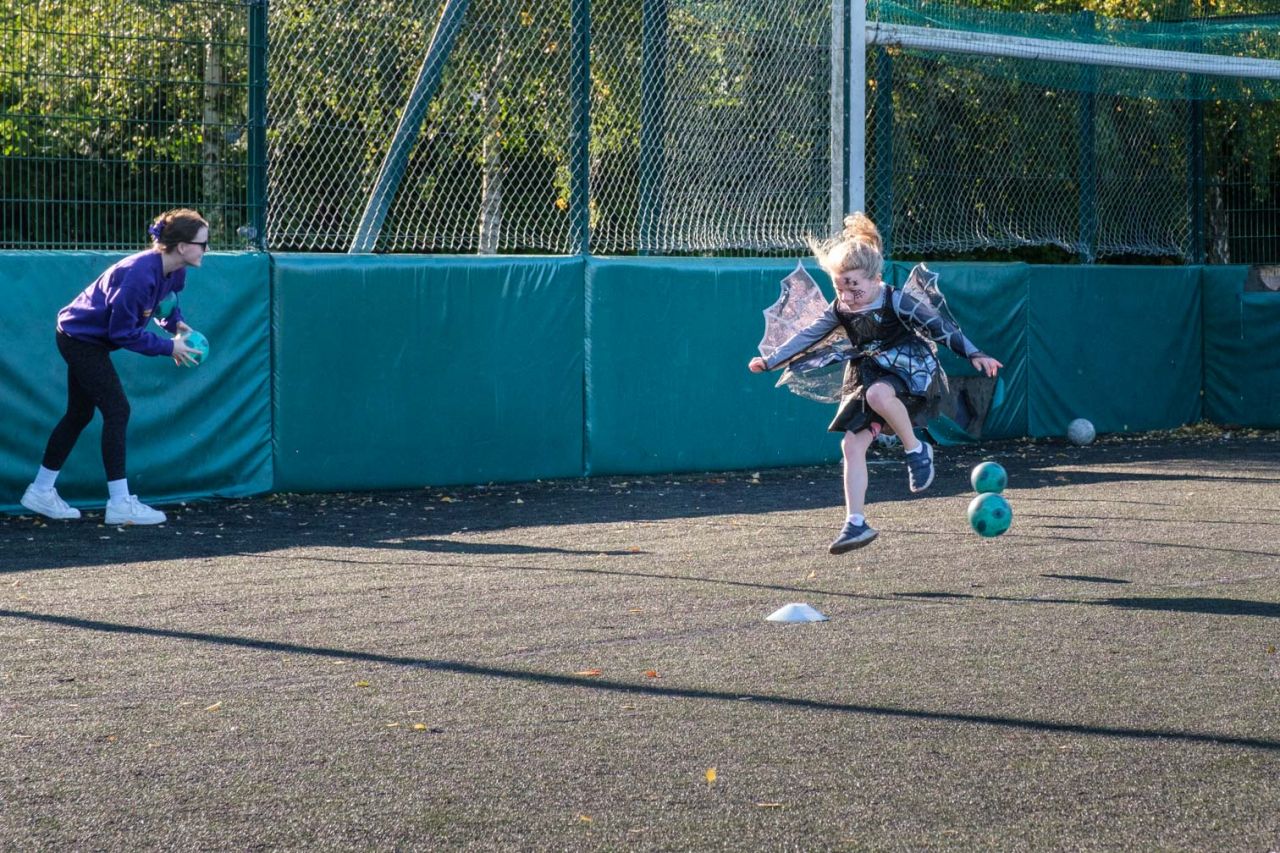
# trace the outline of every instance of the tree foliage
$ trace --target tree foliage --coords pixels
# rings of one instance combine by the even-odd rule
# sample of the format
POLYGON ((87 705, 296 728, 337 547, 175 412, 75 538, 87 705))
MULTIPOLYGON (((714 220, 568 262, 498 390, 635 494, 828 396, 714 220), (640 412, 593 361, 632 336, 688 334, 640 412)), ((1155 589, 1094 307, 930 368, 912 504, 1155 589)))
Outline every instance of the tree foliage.
POLYGON ((145 226, 160 211, 180 204, 201 208, 213 220, 227 223, 210 238, 224 245, 242 218, 244 183, 246 62, 244 4, 240 2, 175 3, 68 0, 10 4, 0 20, 0 147, 4 154, 4 200, 0 205, 0 244, 11 246, 131 246, 146 242, 145 226), (219 80, 205 79, 212 64, 219 80))
MULTIPOLYGON (((1233 237, 1262 233, 1279 206, 1280 122, 1273 82, 1152 79, 982 60, 943 60, 897 55, 892 90, 892 163, 869 146, 873 169, 891 171, 898 237, 940 221, 989 248, 1051 243, 1075 253, 1088 223, 1061 198, 1082 194, 1081 102, 1092 97, 1097 212, 1109 223, 1143 218, 1165 248, 1187 240, 1191 121, 1203 120, 1206 206, 1220 205, 1233 237), (1163 208, 1141 203, 1142 191, 1173 200, 1163 208), (1190 111, 1189 97, 1201 97, 1202 114, 1190 111)), ((826 229, 830 165, 828 0, 594 0, 591 4, 590 217, 594 246, 604 251, 802 250, 804 232, 826 229), (646 8, 663 22, 645 41, 646 8)), ((154 213, 177 204, 197 206, 214 222, 214 244, 232 248, 248 202, 248 0, 31 0, 0 11, 0 150, 4 151, 0 244, 11 247, 134 246, 154 213)), ((381 251, 569 251, 574 168, 572 0, 472 0, 377 244, 381 251)), ((346 250, 376 181, 445 4, 443 0, 270 0, 268 243, 277 249, 346 250)), ((1209 24, 1270 11, 1269 0, 954 0, 930 4, 931 11, 1019 13, 1078 27, 1079 12, 1129 22, 1132 33, 1188 49, 1209 24)), ((1276 58, 1278 22, 1261 18, 1219 38, 1225 50, 1276 58)), ((1236 243, 1226 251, 1232 261, 1277 248, 1236 243)), ((932 246, 935 252, 970 250, 959 244, 932 246)))

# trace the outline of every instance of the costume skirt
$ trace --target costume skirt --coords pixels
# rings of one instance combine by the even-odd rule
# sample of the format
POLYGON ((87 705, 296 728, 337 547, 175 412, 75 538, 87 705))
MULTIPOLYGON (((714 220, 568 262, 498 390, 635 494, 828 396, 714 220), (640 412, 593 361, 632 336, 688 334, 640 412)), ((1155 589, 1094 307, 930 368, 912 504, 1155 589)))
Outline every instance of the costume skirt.
POLYGON ((894 434, 881 415, 865 403, 865 390, 877 381, 884 382, 892 387, 905 406, 914 426, 922 426, 936 413, 937 403, 936 395, 931 394, 921 395, 912 394, 905 380, 897 374, 883 368, 870 358, 864 357, 852 360, 846 365, 842 397, 835 416, 827 429, 831 432, 856 432, 866 429, 873 429, 878 433, 894 434))

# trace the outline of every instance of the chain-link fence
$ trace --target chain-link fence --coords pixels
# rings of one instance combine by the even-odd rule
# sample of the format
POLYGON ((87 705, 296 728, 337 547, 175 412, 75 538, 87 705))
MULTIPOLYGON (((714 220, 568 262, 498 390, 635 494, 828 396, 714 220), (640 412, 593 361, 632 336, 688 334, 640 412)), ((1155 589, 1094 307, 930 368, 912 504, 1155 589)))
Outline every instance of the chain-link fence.
POLYGON ((356 4, 317 4, 308 0, 275 0, 271 14, 270 242, 274 248, 347 251, 352 245, 415 86, 419 86, 431 49, 450 48, 421 125, 408 130, 415 135, 375 242, 376 250, 394 252, 569 251, 570 27, 567 2, 518 3, 471 0, 450 46, 433 40, 442 15, 438 0, 377 0, 356 4))
MULTIPOLYGON (((804 254, 806 236, 823 235, 848 187, 842 184, 847 92, 842 73, 846 36, 828 0, 358 0, 327 4, 289 0, 35 0, 0 12, 0 149, 4 151, 0 212, 0 246, 12 248, 136 248, 151 217, 168 206, 196 206, 211 219, 213 246, 297 251, 804 254)), ((1114 16, 1080 14, 1082 3, 1064 0, 1032 15, 1033 0, 875 0, 868 7, 869 23, 1051 42, 1067 62, 998 58, 891 44, 868 48, 866 202, 898 256, 1081 259, 1128 257, 1241 262, 1280 261, 1280 81, 1084 65, 1072 44, 1280 60, 1280 15, 1257 15, 1270 0, 1089 1, 1114 16)))
MULTIPOLYGON (((825 232, 829 189, 829 1, 780 4, 767 0, 705 2, 616 0, 592 3, 590 19, 574 19, 578 4, 556 1, 471 0, 376 242, 378 251, 574 251, 574 171, 588 174, 590 250, 603 253, 795 249, 807 232, 825 232), (590 147, 575 151, 573 53, 583 33, 590 40, 590 147)), ((351 246, 388 157, 403 108, 429 54, 441 14, 438 2, 366 2, 359 20, 343 5, 318 8, 305 0, 277 0, 272 7, 270 239, 274 247, 343 250, 351 246)))
POLYGON ((822 235, 828 230, 831 183, 831 5, 829 0, 709 0, 626 3, 616 1, 592 6, 615 9, 613 17, 593 22, 592 250, 603 253, 773 252, 802 250, 806 234, 822 235))

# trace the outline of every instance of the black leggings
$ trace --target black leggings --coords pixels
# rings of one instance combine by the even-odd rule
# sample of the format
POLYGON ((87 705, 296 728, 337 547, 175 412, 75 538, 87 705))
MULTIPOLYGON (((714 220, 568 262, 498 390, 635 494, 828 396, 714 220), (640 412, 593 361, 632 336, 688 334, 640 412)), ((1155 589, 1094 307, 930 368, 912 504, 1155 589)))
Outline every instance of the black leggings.
POLYGON ((101 410, 103 417, 101 448, 107 481, 124 479, 126 467, 126 435, 130 406, 110 356, 110 351, 103 346, 75 339, 59 331, 56 337, 58 350, 67 364, 68 398, 66 413, 53 430, 46 447, 42 465, 51 470, 60 470, 85 427, 91 422, 95 408, 101 410))

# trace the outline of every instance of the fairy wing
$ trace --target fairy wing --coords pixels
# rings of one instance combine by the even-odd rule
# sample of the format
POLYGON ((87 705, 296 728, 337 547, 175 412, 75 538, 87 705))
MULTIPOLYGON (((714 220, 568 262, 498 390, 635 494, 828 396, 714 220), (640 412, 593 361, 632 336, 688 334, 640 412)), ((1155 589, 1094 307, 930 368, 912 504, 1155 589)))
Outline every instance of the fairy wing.
MULTIPOLYGON (((764 358, 770 359, 797 333, 807 328, 822 317, 828 305, 827 299, 800 263, 797 268, 782 280, 780 296, 777 301, 764 311, 765 331, 758 350, 764 358)), ((851 358, 852 348, 843 330, 837 329, 790 360, 777 383, 800 396, 823 402, 839 401, 843 380, 843 362, 851 358)))
POLYGON ((920 263, 913 268, 902 288, 903 292, 915 298, 918 303, 931 307, 953 325, 959 325, 951 312, 944 295, 938 285, 938 274, 928 269, 924 264, 920 263))

